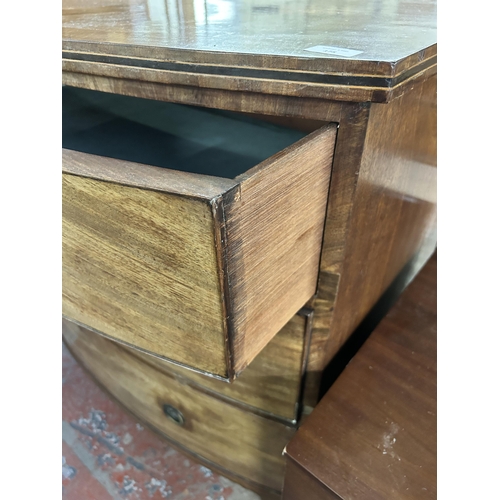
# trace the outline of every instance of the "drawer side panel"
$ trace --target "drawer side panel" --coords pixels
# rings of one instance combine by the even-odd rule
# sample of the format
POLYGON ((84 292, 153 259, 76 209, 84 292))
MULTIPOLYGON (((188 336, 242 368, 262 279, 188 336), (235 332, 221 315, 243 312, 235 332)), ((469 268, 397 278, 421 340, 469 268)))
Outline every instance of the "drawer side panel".
POLYGON ((235 372, 240 373, 271 339, 316 292, 319 264, 332 166, 333 153, 337 128, 335 124, 330 124, 281 152, 241 177, 240 191, 226 207, 227 267, 230 307, 230 326, 234 333, 233 352, 235 372))

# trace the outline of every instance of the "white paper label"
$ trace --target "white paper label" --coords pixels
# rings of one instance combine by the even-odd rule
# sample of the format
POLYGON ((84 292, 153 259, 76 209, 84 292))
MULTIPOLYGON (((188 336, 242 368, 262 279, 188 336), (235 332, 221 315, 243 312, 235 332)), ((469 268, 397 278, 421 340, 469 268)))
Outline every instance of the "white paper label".
POLYGON ((344 57, 350 57, 358 55, 364 51, 355 50, 332 46, 319 45, 310 47, 303 50, 321 53, 339 56, 344 57))

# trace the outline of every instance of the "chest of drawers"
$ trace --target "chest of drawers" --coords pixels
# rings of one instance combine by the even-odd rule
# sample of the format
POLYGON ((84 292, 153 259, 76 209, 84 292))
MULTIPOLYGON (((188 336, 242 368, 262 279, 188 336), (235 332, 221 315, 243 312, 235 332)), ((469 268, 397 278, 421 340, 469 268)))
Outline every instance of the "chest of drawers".
POLYGON ((284 469, 281 451, 301 421, 317 403, 324 373, 348 338, 396 277, 409 281, 434 250, 436 238, 436 73, 435 4, 343 2, 280 3, 272 6, 258 2, 161 2, 141 0, 112 2, 63 1, 64 148, 63 153, 63 336, 74 354, 112 394, 141 419, 207 464, 268 495, 279 495, 284 469))

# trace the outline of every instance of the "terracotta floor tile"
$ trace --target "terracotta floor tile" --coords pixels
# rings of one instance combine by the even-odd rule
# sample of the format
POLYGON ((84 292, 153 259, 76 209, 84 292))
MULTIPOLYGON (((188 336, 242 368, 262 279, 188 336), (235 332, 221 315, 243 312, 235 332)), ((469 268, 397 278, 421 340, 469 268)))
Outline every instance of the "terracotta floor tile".
POLYGON ((94 477, 90 471, 67 444, 63 440, 62 447, 62 474, 63 496, 64 500, 79 500, 83 498, 97 500, 109 500, 113 498, 103 485, 94 477))

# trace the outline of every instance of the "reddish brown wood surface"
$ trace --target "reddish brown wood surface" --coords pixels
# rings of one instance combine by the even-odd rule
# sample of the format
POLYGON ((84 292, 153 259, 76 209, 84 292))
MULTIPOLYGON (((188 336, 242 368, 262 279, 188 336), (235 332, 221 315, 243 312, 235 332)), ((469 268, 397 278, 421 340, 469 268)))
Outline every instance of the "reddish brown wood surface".
POLYGON ((284 500, 303 500, 303 487, 307 484, 308 498, 321 499, 399 499, 436 498, 436 367, 436 272, 437 258, 435 254, 359 351, 286 448, 287 460, 291 465, 285 481, 284 500), (305 477, 303 482, 298 480, 299 475, 305 477), (303 469, 298 476, 297 467, 303 469))
POLYGON ((386 105, 372 104, 369 109, 360 109, 348 120, 340 122, 332 180, 332 191, 335 195, 330 195, 321 260, 318 294, 311 306, 315 311, 308 371, 308 386, 312 389, 306 393, 306 404, 313 406, 317 397, 315 380, 393 281, 409 262, 413 263, 408 273, 410 280, 434 251, 436 238, 436 78, 432 78, 396 101, 386 105))

